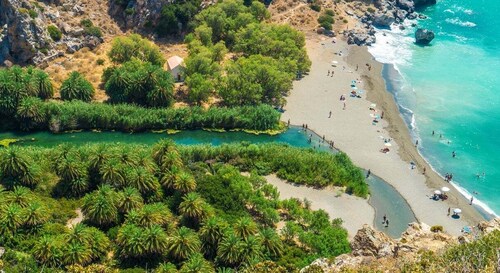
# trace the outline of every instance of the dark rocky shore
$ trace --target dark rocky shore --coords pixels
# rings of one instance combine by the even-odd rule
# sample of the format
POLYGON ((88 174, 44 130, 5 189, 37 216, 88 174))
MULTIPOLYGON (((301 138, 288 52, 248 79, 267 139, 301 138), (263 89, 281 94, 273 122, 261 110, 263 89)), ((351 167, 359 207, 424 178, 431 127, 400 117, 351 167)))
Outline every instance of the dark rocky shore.
MULTIPOLYGON (((355 44, 359 46, 375 44, 375 28, 390 28, 392 23, 402 24, 405 19, 426 19, 425 15, 417 14, 416 10, 436 3, 436 0, 375 0, 373 3, 376 9, 373 11, 368 11, 361 17, 354 15, 358 21, 362 24, 361 28, 344 31, 344 35, 347 39, 348 44, 355 44)), ((405 26, 399 25, 402 29, 405 26)))

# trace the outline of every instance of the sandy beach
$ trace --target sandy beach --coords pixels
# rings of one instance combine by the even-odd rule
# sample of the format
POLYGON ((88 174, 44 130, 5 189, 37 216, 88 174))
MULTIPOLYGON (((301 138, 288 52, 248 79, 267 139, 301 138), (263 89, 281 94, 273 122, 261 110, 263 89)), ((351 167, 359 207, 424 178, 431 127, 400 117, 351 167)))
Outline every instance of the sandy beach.
MULTIPOLYGON (((399 113, 393 97, 386 89, 381 73, 382 65, 374 60, 365 47, 349 46, 338 38, 336 43, 332 43, 332 38, 311 35, 307 40, 307 50, 312 62, 310 74, 295 82, 281 119, 295 125, 307 124, 309 128, 335 142, 335 147, 347 153, 356 165, 370 170, 393 186, 406 200, 411 207, 419 221, 431 225, 442 225, 445 231, 453 235, 459 235, 462 228, 470 224, 475 224, 484 219, 477 210, 447 182, 434 172, 417 151, 406 126, 399 113), (447 201, 435 201, 430 199, 433 191, 444 186, 451 188, 447 201), (447 216, 448 209, 460 208, 463 212, 459 220, 447 216), (352 80, 356 81, 356 88, 363 91, 360 98, 350 96, 352 80), (383 118, 377 123, 373 123, 374 117, 383 113, 383 118), (391 150, 388 154, 379 151, 386 147, 391 150), (391 139, 390 147, 386 146, 384 140, 391 139), (376 104, 375 111, 369 109, 372 103, 376 104), (342 94, 346 97, 345 101, 338 100, 342 94), (416 167, 412 170, 410 162, 414 162, 416 167), (427 169, 424 176, 423 168, 427 169)), ((350 233, 360 227, 355 227, 358 223, 347 218, 358 218, 352 213, 367 209, 363 204, 351 209, 344 218, 347 227, 350 233)), ((367 212, 362 222, 372 224, 374 215, 367 212)))

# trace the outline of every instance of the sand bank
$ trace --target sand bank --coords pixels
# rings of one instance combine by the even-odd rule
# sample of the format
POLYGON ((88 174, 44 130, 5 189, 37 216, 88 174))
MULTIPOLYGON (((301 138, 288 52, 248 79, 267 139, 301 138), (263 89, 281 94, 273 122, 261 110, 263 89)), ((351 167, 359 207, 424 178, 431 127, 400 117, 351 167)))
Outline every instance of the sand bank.
MULTIPOLYGON (((336 147, 348 154, 355 164, 372 172, 391 184, 408 202, 418 220, 429 225, 442 225, 449 234, 458 235, 464 225, 474 224, 484 218, 452 187, 433 172, 417 151, 412 141, 406 125, 402 119, 392 96, 385 88, 385 83, 381 75, 382 65, 374 60, 365 48, 347 46, 345 42, 339 40, 334 44, 330 38, 315 36, 307 40, 307 49, 312 62, 311 73, 295 83, 282 116, 283 121, 290 119, 291 123, 297 125, 308 124, 309 128, 333 141, 336 147), (429 198, 434 190, 445 185, 452 188, 448 201, 434 201, 429 198), (461 219, 454 219, 446 215, 449 207, 460 207, 463 211, 461 219), (357 79, 356 88, 364 91, 359 98, 349 97, 351 81, 357 79), (389 153, 385 154, 379 150, 386 147, 383 139, 392 139, 389 153), (383 119, 373 124, 373 116, 383 114, 383 119), (376 112, 370 110, 371 103, 376 103, 376 112), (412 160, 417 166, 414 170, 409 166, 412 160), (340 95, 345 95, 346 101, 339 101, 340 95), (427 174, 422 174, 424 166, 427 174), (333 71, 333 76, 327 74, 333 71), (328 118, 331 110, 332 116, 328 118)), ((367 218, 363 222, 371 224, 371 220, 367 218)), ((352 217, 350 213, 345 217, 352 217)))

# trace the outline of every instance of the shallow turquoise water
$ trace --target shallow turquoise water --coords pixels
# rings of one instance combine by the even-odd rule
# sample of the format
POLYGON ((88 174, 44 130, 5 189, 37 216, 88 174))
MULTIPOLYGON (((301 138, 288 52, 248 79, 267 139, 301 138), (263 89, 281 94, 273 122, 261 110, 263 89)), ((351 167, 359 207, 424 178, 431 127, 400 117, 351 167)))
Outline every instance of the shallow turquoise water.
MULTIPOLYGON (((210 144, 219 145, 226 143, 235 143, 245 141, 255 143, 282 142, 296 147, 311 148, 336 153, 337 151, 329 148, 327 144, 323 142, 321 138, 310 131, 306 132, 299 127, 291 127, 285 132, 276 136, 262 135, 254 135, 241 132, 227 132, 223 133, 200 131, 183 131, 177 134, 169 135, 162 133, 144 133, 130 134, 118 132, 86 132, 53 134, 46 132, 25 133, 7 132, 0 132, 0 139, 12 138, 22 140, 13 145, 28 146, 51 147, 65 143, 76 145, 83 145, 91 143, 130 143, 151 145, 163 138, 169 138, 182 145, 210 144), (311 142, 307 141, 311 136, 311 142)), ((375 227, 395 238, 399 237, 406 228, 408 223, 416 221, 413 213, 407 203, 395 189, 378 177, 371 176, 367 181, 371 193, 370 204, 375 207, 376 213, 375 227), (391 222, 389 227, 385 229, 380 220, 385 213, 391 222)))
POLYGON ((416 46, 413 42, 414 29, 384 31, 377 35, 377 44, 369 50, 380 61, 393 64, 403 77, 397 76, 388 69, 383 74, 391 83, 398 102, 402 107, 404 116, 420 145, 420 151, 440 174, 453 173, 454 182, 468 199, 472 192, 479 192, 474 198, 481 201, 476 203, 499 214, 500 210, 500 69, 500 17, 497 13, 500 9, 500 1, 492 1, 480 0, 472 1, 440 0, 438 4, 423 11, 430 19, 418 21, 417 25, 433 30, 437 36, 428 48, 416 46), (451 158, 454 150, 457 154, 456 158, 451 158))

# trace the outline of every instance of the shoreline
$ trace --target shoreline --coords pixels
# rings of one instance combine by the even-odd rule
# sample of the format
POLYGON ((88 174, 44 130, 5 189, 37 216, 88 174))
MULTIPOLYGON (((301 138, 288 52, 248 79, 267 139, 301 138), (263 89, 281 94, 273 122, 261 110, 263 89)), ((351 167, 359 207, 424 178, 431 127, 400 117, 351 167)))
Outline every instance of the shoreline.
MULTIPOLYGON (((387 92, 391 94, 398 108, 405 108, 399 104, 397 98, 395 90, 392 90, 394 85, 392 82, 399 79, 390 78, 392 74, 396 74, 396 77, 402 77, 400 72, 393 64, 381 63, 383 65, 382 70, 382 76, 386 84, 386 88, 387 92), (391 88, 387 88, 390 83, 391 88)), ((496 217, 498 217, 492 209, 488 207, 485 203, 474 197, 475 203, 473 206, 486 220, 490 220, 496 217)), ((413 124, 408 124, 409 121, 403 117, 404 115, 400 110, 399 112, 402 119, 408 130, 410 137, 413 141, 419 139, 419 135, 411 129, 413 127, 416 129, 413 124)), ((456 183, 452 181, 448 183, 459 192, 459 194, 465 198, 465 200, 470 200, 471 196, 473 196, 468 190, 456 184, 456 183)), ((427 158, 426 159, 419 148, 416 148, 417 152, 431 169, 435 173, 440 176, 443 181, 445 180, 444 175, 438 171, 436 169, 427 158)))
POLYGON ((332 39, 321 36, 308 34, 306 41, 309 55, 313 63, 310 74, 295 83, 282 116, 282 120, 290 119, 293 124, 306 124, 319 135, 325 135, 329 139, 335 141, 335 147, 348 154, 355 164, 361 168, 368 169, 395 188, 411 207, 418 221, 431 225, 442 225, 448 233, 458 235, 463 227, 484 220, 483 216, 462 197, 455 187, 451 187, 448 200, 444 202, 436 202, 429 199, 434 189, 447 185, 422 157, 413 144, 408 127, 402 118, 394 98, 386 88, 385 80, 382 76, 383 65, 375 60, 366 47, 348 46, 345 41, 339 40, 332 45, 332 39), (360 79, 366 92, 361 99, 348 98, 345 112, 338 101, 338 96, 349 92, 349 84, 352 79, 360 79), (371 124, 368 107, 372 103, 376 103, 379 110, 384 112, 384 118, 376 125, 371 124), (383 145, 380 138, 394 138, 394 145, 391 150, 398 153, 383 154, 378 151, 383 145), (446 210, 450 208, 461 208, 463 212, 459 220, 447 217, 446 210), (326 72, 331 69, 335 72, 335 77, 328 78, 326 72), (410 170, 409 165, 411 161, 416 162, 417 170, 410 170), (333 111, 333 119, 328 118, 328 110, 333 111), (421 174, 424 166, 427 170, 425 176, 421 174), (342 51, 342 57, 333 53, 342 51), (337 61, 334 68, 331 59, 337 61), (369 70, 365 64, 371 65, 369 70), (361 69, 354 71, 356 66, 361 69))

